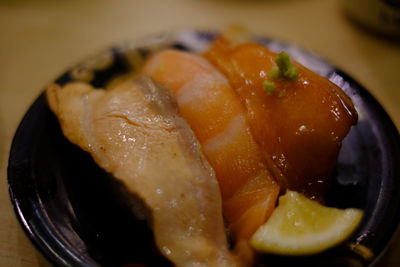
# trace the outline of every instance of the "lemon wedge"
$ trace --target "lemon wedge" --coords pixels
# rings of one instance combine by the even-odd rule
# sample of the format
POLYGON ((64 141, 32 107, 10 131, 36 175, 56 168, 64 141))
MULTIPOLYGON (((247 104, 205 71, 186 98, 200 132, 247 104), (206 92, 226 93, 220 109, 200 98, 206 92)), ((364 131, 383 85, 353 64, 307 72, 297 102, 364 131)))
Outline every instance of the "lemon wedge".
POLYGON ((278 205, 266 223, 259 228, 251 238, 250 243, 256 250, 260 252, 287 255, 308 255, 318 253, 338 244, 348 238, 360 223, 363 215, 363 211, 351 208, 345 209, 339 209, 324 206, 315 201, 311 200, 299 193, 292 191, 287 191, 286 194, 280 197, 278 205))

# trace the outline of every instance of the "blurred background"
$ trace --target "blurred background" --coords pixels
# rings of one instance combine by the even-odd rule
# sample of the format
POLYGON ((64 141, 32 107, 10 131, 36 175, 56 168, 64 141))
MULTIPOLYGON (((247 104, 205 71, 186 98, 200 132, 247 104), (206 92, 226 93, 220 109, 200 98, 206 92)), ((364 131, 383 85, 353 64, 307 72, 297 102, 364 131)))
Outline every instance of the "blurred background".
MULTIPOLYGON (((349 0, 345 1, 335 0, 112 0, 81 1, 75 0, 0 0, 0 266, 46 266, 45 262, 35 251, 20 228, 12 209, 7 189, 6 172, 8 155, 12 138, 20 121, 30 105, 49 83, 65 70, 88 57, 113 45, 163 32, 189 28, 193 29, 222 30, 233 24, 241 25, 256 34, 297 44, 307 50, 316 53, 347 73, 364 86, 383 106, 392 118, 398 129, 400 124, 400 3, 395 0, 349 0)), ((382 266, 400 266, 400 245, 396 241, 383 261, 382 266)))

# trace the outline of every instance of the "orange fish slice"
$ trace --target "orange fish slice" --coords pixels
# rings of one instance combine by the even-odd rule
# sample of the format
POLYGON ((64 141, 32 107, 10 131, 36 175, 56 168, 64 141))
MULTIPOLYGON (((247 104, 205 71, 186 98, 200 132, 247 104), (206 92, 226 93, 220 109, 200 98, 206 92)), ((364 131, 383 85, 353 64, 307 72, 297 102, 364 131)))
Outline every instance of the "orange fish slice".
POLYGON ((297 63, 292 62, 298 71, 298 79, 271 78, 271 71, 278 69, 275 61, 277 54, 270 51, 264 46, 254 43, 234 44, 222 37, 215 41, 205 55, 229 80, 232 87, 240 97, 241 101, 246 107, 247 118, 253 135, 261 149, 269 168, 273 173, 282 190, 287 188, 304 193, 311 198, 315 198, 321 200, 330 183, 330 178, 334 168, 342 141, 349 131, 351 126, 357 122, 357 113, 349 97, 338 87, 325 78, 320 76, 297 63), (268 91, 265 87, 265 82, 274 84, 274 90, 268 91))
POLYGON ((265 221, 274 208, 279 189, 278 185, 267 169, 260 149, 252 135, 247 121, 244 107, 224 76, 206 60, 200 56, 181 51, 167 50, 153 55, 145 65, 144 72, 159 82, 169 86, 176 96, 180 113, 189 124, 199 140, 202 146, 204 154, 214 169, 220 186, 224 208, 224 214, 231 226, 232 235, 237 239, 248 239, 253 232, 265 221), (258 190, 264 193, 252 199, 248 196, 258 190), (224 203, 228 203, 225 207, 224 203))

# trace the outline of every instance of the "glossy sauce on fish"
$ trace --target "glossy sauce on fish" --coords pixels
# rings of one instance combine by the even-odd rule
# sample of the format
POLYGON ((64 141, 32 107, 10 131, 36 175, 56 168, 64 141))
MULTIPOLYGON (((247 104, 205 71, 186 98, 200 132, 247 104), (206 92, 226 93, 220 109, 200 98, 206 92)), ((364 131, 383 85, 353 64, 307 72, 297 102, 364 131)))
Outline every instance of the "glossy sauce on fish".
POLYGON ((293 62, 298 71, 298 77, 297 81, 281 79, 272 80, 276 87, 272 94, 267 93, 263 85, 264 81, 271 81, 270 74, 272 68, 277 67, 275 60, 277 54, 256 43, 244 43, 236 45, 224 37, 219 37, 204 55, 228 78, 230 84, 246 107, 246 117, 249 123, 253 136, 262 149, 264 157, 268 164, 269 169, 277 180, 282 190, 288 188, 303 193, 313 199, 321 200, 329 187, 331 175, 335 167, 342 140, 357 121, 357 113, 350 99, 342 90, 327 79, 309 70, 300 64, 293 62))

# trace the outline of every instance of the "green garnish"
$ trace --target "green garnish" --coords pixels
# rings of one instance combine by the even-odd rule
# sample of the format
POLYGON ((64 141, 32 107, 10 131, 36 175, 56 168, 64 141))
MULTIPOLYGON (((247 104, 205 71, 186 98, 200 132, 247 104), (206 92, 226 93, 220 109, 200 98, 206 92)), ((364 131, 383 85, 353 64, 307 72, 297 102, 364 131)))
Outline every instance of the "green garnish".
POLYGON ((281 77, 281 73, 278 67, 272 67, 268 75, 269 79, 277 79, 281 77))
POLYGON ((275 76, 281 77, 288 80, 297 81, 298 77, 298 71, 296 67, 292 64, 290 60, 290 56, 287 52, 283 51, 282 51, 274 59, 279 69, 279 73, 277 73, 276 69, 272 68, 269 75, 277 77, 275 76))
POLYGON ((275 83, 271 81, 265 80, 263 82, 263 89, 266 90, 268 95, 272 95, 275 90, 275 83))
MULTIPOLYGON (((298 71, 296 67, 291 63, 290 59, 290 55, 286 52, 282 51, 276 56, 274 60, 277 65, 271 68, 268 75, 269 80, 264 80, 262 85, 264 90, 267 91, 267 95, 272 95, 275 90, 275 84, 272 80, 282 79, 289 80, 296 82, 298 78, 298 71)), ((281 97, 285 96, 286 94, 285 90, 281 90, 278 96, 281 97)))

